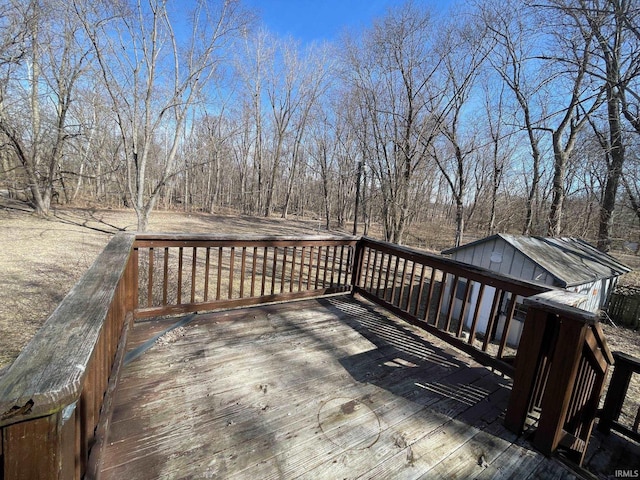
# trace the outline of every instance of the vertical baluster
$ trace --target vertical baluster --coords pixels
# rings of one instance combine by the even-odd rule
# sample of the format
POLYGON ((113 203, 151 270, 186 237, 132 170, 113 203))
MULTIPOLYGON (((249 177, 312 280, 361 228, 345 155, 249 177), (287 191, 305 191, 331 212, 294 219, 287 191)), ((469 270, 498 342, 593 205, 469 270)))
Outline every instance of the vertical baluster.
MULTIPOLYGON (((438 295, 438 299, 434 319, 433 326, 438 327, 444 297, 446 280, 448 275, 444 270, 442 273, 442 278, 438 295)), ((430 288, 431 291, 431 285, 430 288)), ((433 279, 433 274, 432 277, 433 279)))
POLYGON ((361 276, 362 283, 361 287, 366 290, 367 288, 367 284, 369 281, 369 271, 371 263, 370 264, 371 256, 371 248, 369 247, 365 247, 367 250, 366 259, 363 266, 363 270, 364 275, 361 276))
POLYGON ((299 272, 298 287, 298 292, 302 291, 302 285, 304 273, 304 264, 306 252, 306 248, 304 245, 301 250, 301 256, 299 272))
POLYGON ((315 280, 315 284, 314 289, 318 289, 319 278, 321 262, 321 257, 322 249, 323 249, 322 245, 319 245, 318 248, 317 260, 316 271, 315 280))
POLYGON ((250 296, 253 297, 255 296, 255 280, 256 274, 257 252, 257 247, 253 246, 252 263, 251 285, 250 293, 250 296))
POLYGON ((385 300, 387 299, 387 293, 389 289, 388 287, 389 283, 389 278, 391 274, 392 268, 392 260, 394 256, 391 254, 387 254, 387 263, 385 277, 383 290, 382 299, 385 300))
POLYGON ((361 257, 356 259, 356 255, 363 255, 364 251, 356 253, 356 248, 352 245, 346 245, 347 257, 344 267, 344 285, 351 285, 354 280, 354 275, 358 285, 362 282, 361 278, 362 272, 362 263, 364 259, 361 257))
POLYGON ((193 247, 192 256, 192 261, 191 284, 191 303, 195 303, 196 280, 197 252, 197 247, 193 247))
POLYGON ((287 259, 288 247, 284 246, 286 247, 283 247, 283 254, 282 267, 280 285, 280 293, 283 293, 285 283, 286 275, 287 259))
POLYGON ((399 294, 397 302, 397 306, 402 309, 403 298, 404 294, 406 278, 406 269, 408 260, 405 258, 403 258, 402 275, 401 273, 400 282, 399 294))
POLYGON ((380 298, 380 290, 382 285, 383 273, 383 268, 385 261, 386 256, 384 252, 380 251, 376 251, 376 254, 379 254, 379 261, 377 265, 377 274, 375 280, 375 295, 380 298))
POLYGON ((309 256, 309 265, 308 269, 307 282, 306 289, 310 291, 310 289, 312 274, 313 267, 314 253, 315 246, 312 245, 310 249, 309 256))
POLYGON ((289 293, 293 292, 294 277, 295 271, 295 266, 297 254, 297 248, 294 246, 292 250, 292 256, 291 269, 290 278, 289 293))
POLYGON ((414 285, 413 285, 415 278, 416 262, 413 260, 410 274, 409 285, 409 290, 405 309, 409 314, 413 310, 412 306, 412 302, 414 290, 414 285))
POLYGON ((338 277, 337 281, 338 285, 342 285, 347 283, 346 281, 346 277, 347 269, 343 268, 344 254, 344 245, 340 245, 340 255, 339 262, 338 277), (343 269, 345 273, 345 280, 343 284, 341 280, 343 269))
POLYGON ((330 277, 330 287, 333 287, 334 283, 335 266, 337 254, 337 245, 333 245, 332 255, 332 259, 330 277))
MULTIPOLYGON (((449 332, 450 327, 452 319, 453 312, 457 289, 459 282, 459 276, 455 274, 454 279, 450 293, 450 298, 448 304, 448 308, 445 326, 444 331, 449 332)), ((446 285, 443 282, 443 291, 446 285)))
POLYGON ((325 246, 324 251, 324 262, 322 280, 322 288, 326 288, 326 282, 327 276, 328 266, 330 251, 329 246, 325 246))
POLYGON ((278 247, 274 247, 273 250, 273 262, 271 276, 271 295, 275 295, 275 289, 277 270, 277 253, 278 247))
POLYGON ((206 247, 205 269, 204 280, 204 302, 207 302, 208 298, 209 281, 210 263, 210 247, 206 247))
POLYGON ((268 251, 268 247, 265 246, 263 249, 262 275, 261 282, 261 296, 265 296, 265 291, 266 273, 267 269, 268 251))
POLYGON ((150 307, 153 305, 153 281, 154 259, 154 251, 153 247, 149 247, 149 256, 148 261, 149 265, 148 270, 148 281, 147 302, 147 306, 150 307))
POLYGON ((379 272, 378 263, 378 250, 374 250, 374 257, 371 272, 371 277, 369 289, 369 290, 372 294, 374 289, 373 290, 374 281, 376 276, 376 272, 379 272))
POLYGON ((162 302, 163 306, 168 304, 168 285, 169 281, 168 276, 169 252, 169 248, 165 246, 164 250, 163 269, 163 283, 162 302))
POLYGON ((501 301, 502 294, 502 290, 495 289, 494 296, 492 304, 491 311, 487 325, 483 342, 482 347, 482 351, 487 351, 488 345, 491 339, 491 336, 501 301))
POLYGON ((460 315, 459 324, 457 330, 457 337, 461 337, 464 325, 464 320, 467 310, 469 303, 469 298, 471 291, 472 280, 466 279, 466 286, 465 291, 463 297, 463 303, 460 315))
POLYGON ((178 305, 182 304, 182 285, 183 263, 183 247, 179 247, 179 254, 178 275, 177 298, 177 303, 178 305))
POLYGON ((241 260, 241 270, 240 289, 240 293, 239 291, 240 298, 244 298, 244 286, 245 278, 246 256, 246 247, 242 247, 241 260))
POLYGON ((234 272, 235 249, 236 248, 232 246, 230 249, 229 266, 229 278, 228 295, 228 299, 232 299, 233 295, 234 272))
POLYGON ((505 325, 503 329, 502 336, 497 356, 498 359, 502 359, 504 350, 507 340, 515 310, 516 304, 517 295, 512 292, 510 301, 506 313, 505 325))
MULTIPOLYGON (((417 319, 419 317, 420 309, 420 305, 421 305, 424 292, 424 283, 426 268, 427 268, 424 264, 420 264, 421 268, 421 274, 420 272, 419 282, 418 295, 415 304, 414 311, 414 315, 417 319)), ((429 298, 424 310, 423 319, 425 319, 428 310, 428 306, 429 298)), ((433 269, 431 269, 432 275, 433 277, 433 269)))
POLYGON ((218 250, 218 255, 217 272, 216 295, 216 300, 221 300, 221 280, 222 274, 223 252, 223 247, 219 245, 218 250))
POLYGON ((475 308, 469 335, 468 342, 469 344, 473 344, 475 338, 478 318, 481 307, 484 297, 485 284, 481 282, 475 308))

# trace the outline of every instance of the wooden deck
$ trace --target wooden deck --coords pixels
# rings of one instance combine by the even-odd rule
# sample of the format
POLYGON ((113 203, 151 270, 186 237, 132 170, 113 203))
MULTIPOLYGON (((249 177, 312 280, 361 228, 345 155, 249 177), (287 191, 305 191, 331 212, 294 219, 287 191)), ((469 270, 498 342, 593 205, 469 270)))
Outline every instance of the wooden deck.
POLYGON ((181 478, 468 478, 576 478, 560 462, 537 453, 528 443, 502 427, 503 416, 511 386, 509 379, 494 373, 460 353, 368 303, 347 295, 223 312, 138 322, 129 335, 127 360, 115 392, 110 425, 101 458, 100 470, 102 479, 181 478), (181 326, 153 339, 181 321, 181 326))

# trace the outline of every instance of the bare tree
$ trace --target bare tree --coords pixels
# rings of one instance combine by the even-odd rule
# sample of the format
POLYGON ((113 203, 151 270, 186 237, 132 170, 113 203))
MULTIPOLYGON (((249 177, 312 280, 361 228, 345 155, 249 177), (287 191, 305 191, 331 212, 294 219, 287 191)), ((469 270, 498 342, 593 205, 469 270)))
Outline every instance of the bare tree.
POLYGON ((300 107, 294 118, 290 168, 285 195, 282 217, 286 219, 291 201, 292 192, 303 153, 302 145, 312 110, 317 104, 330 87, 330 80, 334 63, 330 60, 333 53, 327 44, 320 45, 313 45, 307 49, 306 55, 302 60, 298 70, 299 82, 299 94, 301 101, 300 107))
MULTIPOLYGON (((12 17, 20 22, 26 30, 24 35, 25 63, 20 70, 8 75, 0 100, 0 131, 6 139, 5 145, 9 147, 24 169, 30 198, 36 212, 41 215, 48 215, 53 197, 57 195, 55 188, 56 182, 61 181, 60 168, 65 148, 71 138, 78 134, 78 126, 70 124, 69 111, 79 82, 86 69, 88 49, 78 41, 77 34, 81 28, 73 16, 67 15, 67 8, 55 1, 42 3, 34 1, 25 5, 13 4, 12 17)), ((11 49, 15 47, 14 40, 9 40, 9 49, 4 53, 12 58, 11 49)), ((17 65, 14 61, 7 61, 4 65, 13 67, 17 65)))
POLYGON ((554 5, 568 17, 574 20, 585 36, 593 34, 598 48, 594 48, 594 58, 588 71, 604 85, 606 100, 608 135, 603 146, 607 152, 607 177, 600 212, 598 235, 598 248, 607 252, 610 248, 613 217, 618 187, 622 174, 625 157, 624 128, 622 123, 623 113, 635 129, 640 133, 640 124, 637 120, 637 114, 632 113, 627 97, 634 98, 635 88, 640 70, 640 57, 638 53, 640 46, 640 26, 638 22, 640 14, 633 1, 625 0, 567 0, 558 2, 554 5))
POLYGON ((263 213, 268 188, 267 177, 267 120, 265 92, 270 66, 273 62, 276 49, 276 39, 264 29, 260 29, 254 32, 243 30, 243 48, 239 50, 235 58, 235 70, 239 79, 240 88, 238 96, 243 108, 242 121, 242 127, 250 136, 245 153, 251 157, 251 180, 250 184, 251 196, 250 213, 263 213))
POLYGON ((419 9, 410 2, 396 9, 388 11, 364 37, 362 46, 352 42, 346 49, 350 85, 360 93, 356 97, 363 103, 362 111, 370 128, 367 132, 371 143, 369 164, 379 186, 382 199, 382 217, 386 240, 400 243, 405 230, 415 215, 417 207, 412 201, 412 191, 416 188, 415 173, 428 160, 427 151, 437 134, 442 113, 439 106, 442 96, 435 78, 438 71, 440 57, 435 53, 434 28, 428 11, 419 9))
POLYGON ((487 2, 482 8, 482 15, 487 29, 493 36, 495 44, 492 54, 489 58, 490 63, 512 93, 520 111, 519 120, 520 126, 526 133, 531 155, 530 169, 525 178, 528 184, 525 207, 526 211, 522 232, 526 235, 531 233, 534 222, 534 215, 536 208, 540 203, 540 187, 543 157, 541 146, 541 133, 537 128, 539 119, 545 116, 543 104, 538 101, 548 79, 542 77, 544 71, 534 57, 534 47, 538 34, 538 29, 530 24, 527 14, 520 2, 501 1, 487 2))
POLYGON ((490 198, 490 210, 487 228, 487 232, 490 236, 496 232, 496 222, 498 197, 498 193, 504 178, 508 164, 508 158, 513 152, 511 145, 511 139, 513 136, 514 131, 507 131, 505 107, 505 91, 506 85, 501 83, 496 93, 492 92, 488 83, 484 83, 485 95, 485 108, 488 132, 490 139, 488 146, 491 149, 489 155, 491 159, 490 198))
POLYGON ((450 188, 455 205, 455 218, 456 230, 454 243, 456 247, 461 244, 464 231, 465 216, 464 212, 470 164, 477 149, 477 127, 470 122, 466 122, 464 117, 481 68, 492 48, 491 39, 485 35, 485 29, 481 24, 460 22, 451 24, 443 33, 443 39, 448 38, 451 43, 443 53, 443 63, 446 74, 447 90, 445 94, 448 98, 447 115, 442 124, 441 130, 451 149, 451 155, 440 155, 435 149, 433 152, 436 163, 450 188))
POLYGON ((559 16, 552 1, 549 7, 539 6, 539 13, 544 19, 545 24, 551 29, 551 37, 555 40, 556 52, 539 57, 545 62, 547 71, 558 79, 554 84, 557 91, 555 109, 559 114, 550 116, 541 128, 551 134, 554 159, 554 171, 552 183, 552 197, 548 220, 547 235, 552 236, 560 236, 562 229, 562 216, 566 190, 565 180, 567 163, 576 143, 578 135, 592 114, 602 105, 601 88, 590 79, 588 73, 591 62, 595 38, 592 33, 581 29, 579 23, 572 18, 568 20, 561 13, 559 16), (566 90, 562 89, 563 84, 568 85, 566 90))
POLYGON ((75 0, 73 4, 92 43, 106 89, 110 97, 123 143, 127 167, 127 190, 138 219, 138 231, 147 230, 150 215, 162 190, 179 173, 176 158, 188 115, 213 77, 219 72, 221 46, 239 32, 247 17, 240 10, 239 2, 232 0, 221 0, 216 2, 196 1, 194 10, 189 13, 187 25, 192 29, 187 35, 176 35, 173 15, 180 13, 171 11, 168 4, 163 0, 125 1, 119 4, 106 3, 91 5, 75 0), (160 149, 159 136, 164 137, 166 147, 160 149))

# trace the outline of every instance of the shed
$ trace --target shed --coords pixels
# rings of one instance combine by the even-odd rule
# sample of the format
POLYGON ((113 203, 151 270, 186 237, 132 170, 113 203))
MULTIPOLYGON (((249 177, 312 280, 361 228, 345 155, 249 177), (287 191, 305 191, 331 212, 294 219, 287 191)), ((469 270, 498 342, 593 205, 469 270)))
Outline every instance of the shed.
MULTIPOLYGON (((556 238, 501 234, 496 234, 461 246, 442 251, 441 253, 458 261, 478 266, 519 279, 560 288, 585 295, 585 302, 578 307, 594 313, 605 307, 619 276, 632 270, 611 256, 598 250, 587 242, 578 238, 556 238)), ((520 335, 521 325, 511 328, 509 343, 516 345, 520 335)), ((517 299, 516 320, 524 321, 525 311, 520 307, 522 299, 517 299)), ((483 297, 492 298, 495 291, 490 288, 485 290, 483 297)), ((471 299, 474 304, 477 299, 477 293, 472 290, 471 299)), ((487 309, 486 304, 491 302, 482 301, 481 310, 487 309)), ((483 325, 479 322, 479 332, 483 333, 483 325)), ((485 330, 489 312, 487 311, 484 324, 485 330)))

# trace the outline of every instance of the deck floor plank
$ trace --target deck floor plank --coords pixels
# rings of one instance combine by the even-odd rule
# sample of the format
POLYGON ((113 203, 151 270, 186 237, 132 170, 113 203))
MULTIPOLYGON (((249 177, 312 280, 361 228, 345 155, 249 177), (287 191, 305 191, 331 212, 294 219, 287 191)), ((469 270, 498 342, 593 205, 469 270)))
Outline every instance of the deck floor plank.
MULTIPOLYGON (((501 423, 511 383, 440 342, 363 301, 343 296, 202 315, 162 338, 124 368, 116 393, 109 435, 101 462, 102 479, 145 478, 444 478, 451 475, 513 474, 521 468, 538 468, 540 472, 557 472, 556 462, 517 444, 501 423), (487 464, 478 463, 481 455, 487 464)), ((176 323, 176 318, 137 322, 127 348, 133 350, 176 323)))

